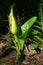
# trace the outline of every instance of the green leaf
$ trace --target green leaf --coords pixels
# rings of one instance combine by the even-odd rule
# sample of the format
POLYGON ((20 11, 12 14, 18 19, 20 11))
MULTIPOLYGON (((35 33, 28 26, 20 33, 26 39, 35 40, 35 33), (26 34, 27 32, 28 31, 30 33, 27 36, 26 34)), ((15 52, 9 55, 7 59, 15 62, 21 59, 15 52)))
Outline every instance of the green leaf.
POLYGON ((34 36, 34 39, 36 39, 40 42, 42 42, 42 38, 38 36, 34 36))
POLYGON ((19 51, 20 49, 20 45, 19 38, 15 35, 14 34, 16 44, 15 44, 18 48, 19 51))
POLYGON ((5 46, 3 49, 3 53, 7 51, 8 49, 13 48, 11 49, 16 49, 16 47, 14 46, 5 46))
POLYGON ((27 21, 21 26, 22 35, 25 39, 26 37, 28 32, 31 27, 34 23, 37 17, 35 16, 31 18, 27 21))
POLYGON ((23 39, 19 39, 20 45, 20 50, 23 50, 24 42, 24 40, 23 39))
POLYGON ((38 43, 32 43, 29 45, 33 48, 37 48, 38 47, 38 43))
POLYGON ((40 29, 42 28, 37 25, 32 26, 37 29, 42 30, 40 29))
POLYGON ((18 50, 22 50, 23 49, 24 41, 25 40, 21 39, 15 35, 13 36, 15 36, 15 40, 16 44, 15 44, 18 48, 18 50))
POLYGON ((35 34, 33 35, 40 33, 38 30, 33 29, 33 31, 31 31, 31 34, 35 34))
POLYGON ((32 40, 38 43, 38 45, 39 45, 43 44, 43 38, 42 38, 38 36, 34 36, 33 35, 32 40))
POLYGON ((18 51, 19 50, 18 43, 14 40, 13 39, 14 45, 15 43, 16 51, 18 51))

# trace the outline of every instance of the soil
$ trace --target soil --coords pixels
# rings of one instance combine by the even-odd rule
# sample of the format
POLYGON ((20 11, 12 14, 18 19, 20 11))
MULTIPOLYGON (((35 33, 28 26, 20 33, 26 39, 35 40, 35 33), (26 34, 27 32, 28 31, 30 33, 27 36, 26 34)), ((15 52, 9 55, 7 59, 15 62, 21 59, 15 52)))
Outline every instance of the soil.
POLYGON ((0 65, 43 65, 43 46, 39 48, 41 48, 41 51, 38 55, 38 53, 32 56, 29 56, 29 53, 26 52, 28 52, 24 47, 23 53, 22 51, 17 62, 16 61, 16 51, 12 49, 10 49, 10 50, 3 53, 3 49, 2 48, 7 45, 7 46, 10 45, 9 43, 4 41, 5 42, 1 41, 0 42, 0 65), (24 51, 25 51, 25 52, 24 53, 24 51))

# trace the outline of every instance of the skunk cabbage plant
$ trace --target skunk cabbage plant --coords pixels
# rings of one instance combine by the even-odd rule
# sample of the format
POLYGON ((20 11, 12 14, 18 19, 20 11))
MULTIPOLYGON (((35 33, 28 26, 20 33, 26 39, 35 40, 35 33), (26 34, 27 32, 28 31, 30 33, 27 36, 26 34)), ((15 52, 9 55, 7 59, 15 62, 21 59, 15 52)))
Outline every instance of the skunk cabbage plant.
POLYGON ((16 55, 16 59, 17 61, 20 53, 20 50, 23 50, 24 42, 25 42, 25 38, 26 38, 28 34, 28 30, 29 31, 31 27, 34 23, 35 22, 37 17, 35 16, 26 21, 21 27, 20 29, 21 29, 21 35, 18 36, 18 35, 17 31, 19 31, 20 33, 19 29, 17 30, 17 26, 18 26, 14 17, 13 12, 13 8, 12 6, 8 17, 9 23, 9 29, 14 36, 14 39, 12 40, 14 44, 14 46, 5 47, 7 48, 4 50, 8 50, 10 48, 16 49, 17 54, 16 55), (16 33, 17 33, 17 34, 16 35, 16 33))

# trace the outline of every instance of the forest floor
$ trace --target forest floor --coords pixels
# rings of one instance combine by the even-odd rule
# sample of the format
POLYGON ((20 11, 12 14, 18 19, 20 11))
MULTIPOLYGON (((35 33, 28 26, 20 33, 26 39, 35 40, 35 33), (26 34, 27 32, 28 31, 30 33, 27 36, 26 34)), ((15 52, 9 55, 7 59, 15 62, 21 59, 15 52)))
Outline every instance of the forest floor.
POLYGON ((19 58, 17 63, 15 59, 16 57, 16 51, 15 50, 11 50, 11 49, 3 54, 1 53, 3 53, 2 48, 2 46, 9 45, 9 43, 4 41, 5 42, 1 41, 0 42, 0 65, 43 65, 43 46, 39 47, 41 48, 41 52, 36 54, 32 56, 27 55, 30 53, 27 52, 25 48, 24 49, 22 53, 21 53, 19 58), (24 51, 25 51, 25 52, 24 53, 24 51), (27 54, 27 53, 28 53, 28 54, 27 54))

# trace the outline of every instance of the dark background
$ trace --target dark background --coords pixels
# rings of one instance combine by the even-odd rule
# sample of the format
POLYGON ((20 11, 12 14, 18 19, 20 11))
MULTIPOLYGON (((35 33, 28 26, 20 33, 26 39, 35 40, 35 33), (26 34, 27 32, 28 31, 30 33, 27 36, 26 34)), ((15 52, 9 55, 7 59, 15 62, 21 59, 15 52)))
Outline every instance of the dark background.
POLYGON ((17 15, 19 15, 19 19, 20 18, 24 17, 26 19, 24 21, 28 19, 33 16, 38 16, 38 6, 41 1, 39 0, 0 0, 0 34, 6 34, 7 33, 8 25, 8 19, 7 15, 9 14, 10 10, 10 6, 15 3, 16 5, 14 9, 15 16, 17 19, 17 15))

